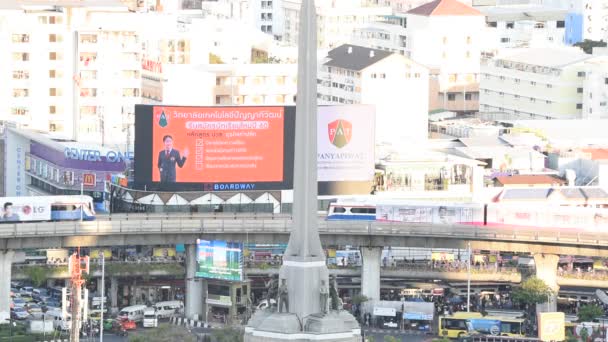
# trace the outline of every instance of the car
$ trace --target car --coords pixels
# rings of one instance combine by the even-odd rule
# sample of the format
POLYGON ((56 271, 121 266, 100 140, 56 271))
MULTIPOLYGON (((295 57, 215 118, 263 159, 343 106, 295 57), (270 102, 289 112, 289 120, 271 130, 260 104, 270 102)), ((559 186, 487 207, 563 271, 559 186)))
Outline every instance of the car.
POLYGON ((124 330, 135 330, 136 328, 136 322, 132 320, 126 319, 122 318, 124 319, 118 319, 119 324, 123 327, 124 330))
POLYGON ((27 312, 25 308, 21 307, 17 307, 13 309, 11 313, 11 318, 17 320, 24 320, 28 318, 29 318, 30 314, 27 312))
POLYGON ((29 286, 26 286, 21 288, 20 293, 23 295, 29 295, 31 298, 33 291, 33 287, 29 286))
POLYGON ((17 308, 23 308, 27 303, 21 298, 14 298, 12 302, 12 307, 17 308))
POLYGON ((20 298, 26 302, 33 302, 33 297, 32 299, 31 295, 24 294, 22 293, 20 297, 20 298))

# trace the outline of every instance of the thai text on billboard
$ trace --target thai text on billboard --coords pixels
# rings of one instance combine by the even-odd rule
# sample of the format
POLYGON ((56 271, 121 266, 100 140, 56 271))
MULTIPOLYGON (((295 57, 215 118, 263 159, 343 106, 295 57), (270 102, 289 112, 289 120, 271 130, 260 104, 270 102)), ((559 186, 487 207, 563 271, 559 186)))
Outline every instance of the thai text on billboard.
POLYGON ((212 241, 202 240, 197 240, 197 269, 195 273, 195 277, 226 280, 233 281, 243 281, 243 276, 242 261, 243 247, 243 243, 222 241, 216 240, 212 241))
POLYGON ((153 164, 152 181, 162 183, 251 182, 279 182, 283 180, 284 114, 284 107, 173 107, 155 106, 153 110, 153 164))
POLYGON ((40 200, 35 197, 5 197, 0 199, 0 223, 5 223, 31 221, 47 221, 51 220, 51 203, 48 201, 44 201, 40 200))

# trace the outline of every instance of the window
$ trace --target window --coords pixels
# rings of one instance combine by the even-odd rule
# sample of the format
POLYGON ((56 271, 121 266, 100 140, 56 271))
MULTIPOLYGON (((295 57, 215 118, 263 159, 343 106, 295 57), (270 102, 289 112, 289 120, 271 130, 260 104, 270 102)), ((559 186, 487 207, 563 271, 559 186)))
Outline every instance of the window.
POLYGON ((372 73, 371 76, 371 78, 375 79, 376 77, 377 79, 377 74, 376 73, 372 73))
POLYGON ((221 96, 216 96, 215 99, 215 104, 220 104, 221 102, 221 96))
POLYGON ((457 81, 458 77, 458 75, 456 74, 449 74, 449 82, 451 83, 455 83, 457 81))
POLYGON ((581 94, 582 92, 583 94, 583 88, 577 88, 577 93, 581 94))
POLYGON ((579 77, 585 77, 586 75, 586 73, 584 72, 578 72, 577 75, 579 77))
POLYGON ((471 55, 470 51, 467 51, 465 56, 467 57, 465 58, 470 58, 471 56, 471 55))
POLYGON ((488 27, 495 28, 497 27, 497 22, 488 22, 487 25, 488 27))
POLYGON ((414 76, 416 78, 420 78, 420 73, 415 73, 414 76))
POLYGON ((606 106, 607 102, 600 102, 599 105, 603 107, 606 106))
POLYGON ((535 81, 531 81, 530 83, 533 87, 534 86, 537 84, 535 81))
POLYGON ((386 77, 386 74, 385 73, 381 73, 380 75, 379 73, 379 77, 383 79, 387 78, 386 77))
POLYGON ((545 28, 544 27, 544 23, 540 22, 539 22, 535 23, 535 24, 534 28, 539 29, 545 28))
POLYGON ((514 29, 514 22, 507 22, 506 24, 506 28, 509 29, 514 29))
POLYGON ((465 93, 465 100, 468 101, 472 100, 472 94, 470 93, 465 93))
POLYGON ((447 37, 444 36, 442 40, 443 42, 443 44, 447 44, 448 40, 447 37))
POLYGON ((60 88, 50 88, 49 91, 49 95, 52 96, 61 96, 62 92, 60 88))
POLYGON ((49 19, 49 24, 62 24, 63 20, 63 18, 58 16, 50 16, 49 19))
POLYGON ((56 52, 49 52, 49 60, 60 60, 62 59, 62 55, 60 53, 56 52))
POLYGON ((582 109, 583 108, 583 104, 582 103, 578 103, 577 105, 576 103, 576 109, 582 109))
POLYGON ((504 92, 499 92, 499 96, 504 96, 504 92))
POLYGON ((57 113, 57 109, 55 105, 51 105, 53 106, 49 106, 49 113, 51 114, 55 114, 57 113))
POLYGON ((62 36, 57 34, 49 34, 49 42, 62 42, 62 36))
POLYGON ((13 90, 13 97, 28 97, 29 95, 29 89, 20 88, 16 88, 14 89, 13 90))
POLYGON ((62 76, 62 75, 61 71, 55 70, 49 70, 49 78, 61 78, 62 76))
POLYGON ((547 86, 546 84, 547 88, 552 88, 553 87, 552 84, 547 84, 547 86))
POLYGON ((556 24, 556 27, 559 28, 565 28, 565 21, 561 20, 561 21, 558 20, 556 24))
POLYGON ((608 78, 605 78, 605 84, 608 84, 608 78))
POLYGON ((448 94, 448 101, 455 101, 456 99, 456 94, 448 94))
POLYGON ((12 37, 12 42, 15 43, 25 43, 29 42, 29 35, 27 34, 13 34, 12 37))
POLYGON ((501 43, 508 43, 510 42, 510 38, 504 37, 502 38, 501 39, 501 43))
POLYGON ((23 107, 13 107, 15 108, 11 108, 11 114, 13 115, 17 115, 22 116, 27 115, 29 111, 27 108, 23 107))
POLYGON ((536 101, 536 99, 534 98, 530 98, 530 102, 535 103, 536 101))
POLYGON ((520 98, 520 95, 514 95, 515 98, 518 99, 520 98))
POLYGON ((13 61, 29 61, 29 53, 28 53, 16 52, 18 53, 13 53, 13 61))
POLYGON ((520 83, 520 79, 515 79, 515 83, 519 84, 520 83))
POLYGON ((467 36, 466 41, 467 44, 471 44, 472 39, 471 38, 470 36, 467 36))
POLYGON ((14 70, 13 73, 13 79, 29 79, 29 71, 21 70, 14 70))

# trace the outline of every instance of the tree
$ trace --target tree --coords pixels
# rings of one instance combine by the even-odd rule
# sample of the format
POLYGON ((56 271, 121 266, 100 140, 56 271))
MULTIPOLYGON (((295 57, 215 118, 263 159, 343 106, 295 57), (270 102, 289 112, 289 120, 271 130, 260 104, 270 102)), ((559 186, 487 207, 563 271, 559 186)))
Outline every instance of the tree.
POLYGON ((554 294, 552 289, 541 279, 534 276, 529 278, 522 282, 520 286, 514 289, 512 295, 513 301, 517 302, 524 305, 528 305, 539 304, 547 302, 552 295, 554 294))
POLYGON ((225 328, 214 330, 212 334, 216 342, 242 342, 244 339, 244 334, 241 330, 235 329, 231 327, 225 327, 225 328))
POLYGON ((600 306, 592 304, 590 305, 584 305, 580 307, 578 314, 578 321, 581 322, 591 322, 593 321, 604 314, 604 311, 600 306))
POLYGON ((47 275, 48 270, 46 268, 39 266, 33 266, 25 268, 25 273, 32 282, 34 286, 39 287, 44 284, 48 277, 48 273, 47 275))
POLYGON ((597 41, 585 39, 583 42, 581 42, 574 44, 574 46, 582 48, 584 52, 588 54, 592 54, 592 51, 594 47, 606 47, 608 43, 601 41, 597 41))
POLYGON ((360 294, 356 294, 358 295, 353 296, 352 301, 353 304, 358 305, 368 301, 370 299, 364 295, 360 294))

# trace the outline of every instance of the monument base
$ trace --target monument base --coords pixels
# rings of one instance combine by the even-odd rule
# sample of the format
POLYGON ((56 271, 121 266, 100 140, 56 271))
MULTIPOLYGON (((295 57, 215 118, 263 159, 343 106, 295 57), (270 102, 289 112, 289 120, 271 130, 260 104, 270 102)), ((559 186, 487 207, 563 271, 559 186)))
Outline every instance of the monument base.
POLYGON ((271 312, 270 309, 256 312, 245 329, 245 342, 279 342, 283 341, 300 342, 318 341, 335 342, 357 342, 361 341, 361 331, 358 323, 352 315, 345 311, 333 311, 324 315, 317 314, 311 315, 301 320, 295 314, 271 312))

